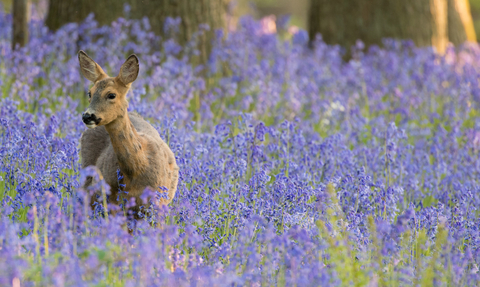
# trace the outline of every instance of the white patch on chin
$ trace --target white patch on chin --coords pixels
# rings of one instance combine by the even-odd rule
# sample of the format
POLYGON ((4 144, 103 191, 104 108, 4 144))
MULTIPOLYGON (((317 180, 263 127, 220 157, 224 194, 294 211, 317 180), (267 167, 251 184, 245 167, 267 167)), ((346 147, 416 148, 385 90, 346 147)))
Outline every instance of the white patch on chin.
POLYGON ((97 125, 94 123, 90 123, 92 124, 86 124, 87 127, 91 129, 95 128, 97 125))

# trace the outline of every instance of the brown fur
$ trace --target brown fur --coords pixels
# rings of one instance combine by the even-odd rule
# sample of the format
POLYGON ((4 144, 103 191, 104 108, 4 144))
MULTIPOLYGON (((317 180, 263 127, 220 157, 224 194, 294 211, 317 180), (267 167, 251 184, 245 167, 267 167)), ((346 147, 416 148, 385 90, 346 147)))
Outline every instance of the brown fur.
MULTIPOLYGON (((130 56, 122 67, 118 76, 114 78, 106 75, 98 64, 89 57, 81 50, 78 57, 83 76, 95 83, 90 90, 91 98, 87 112, 94 113, 96 117, 101 119, 97 126, 86 130, 81 136, 81 146, 82 168, 92 165, 96 165, 111 188, 110 202, 118 205, 117 196, 119 188, 116 172, 119 168, 124 178, 122 184, 127 185, 123 190, 128 191, 128 197, 135 197, 138 206, 142 204, 140 197, 146 187, 163 192, 160 187, 168 188, 168 200, 161 200, 160 204, 167 204, 171 202, 176 192, 178 180, 178 167, 173 153, 154 128, 140 116, 135 113, 127 112, 128 105, 126 95, 132 83, 138 75, 138 60, 134 55, 130 56), (115 99, 108 99, 107 96, 112 93, 116 95, 115 99)), ((87 185, 91 183, 87 181, 87 185)))

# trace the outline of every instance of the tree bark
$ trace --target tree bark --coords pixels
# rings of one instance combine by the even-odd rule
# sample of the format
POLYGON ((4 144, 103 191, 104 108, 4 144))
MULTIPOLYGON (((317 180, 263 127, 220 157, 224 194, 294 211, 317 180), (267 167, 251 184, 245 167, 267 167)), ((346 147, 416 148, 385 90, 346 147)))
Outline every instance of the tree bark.
POLYGON ((311 7, 309 13, 309 29, 310 41, 314 40, 317 33, 321 33, 325 42, 329 44, 339 44, 347 48, 352 47, 359 38, 367 45, 381 45, 383 38, 412 39, 417 46, 434 46, 441 54, 445 49, 449 40, 457 44, 474 39, 474 33, 473 24, 467 0, 346 0, 333 2, 329 0, 311 0, 311 7))
POLYGON ((12 10, 13 8, 13 22, 12 45, 12 50, 16 48, 17 45, 22 47, 28 43, 28 14, 29 10, 28 7, 29 5, 28 0, 14 0, 12 10))
POLYGON ((164 22, 167 17, 180 17, 182 20, 178 37, 179 42, 182 44, 189 40, 200 24, 209 24, 210 30, 200 39, 199 48, 201 55, 202 61, 205 62, 216 29, 225 29, 227 24, 227 8, 229 0, 146 0, 142 1, 132 0, 105 0, 101 1, 91 0, 75 0, 71 1, 59 0, 50 0, 50 6, 46 21, 47 26, 52 30, 56 30, 68 22, 80 22, 90 13, 94 13, 97 21, 101 24, 108 24, 119 17, 124 17, 124 4, 131 5, 130 18, 139 19, 145 16, 149 18, 153 31, 160 35, 164 35, 164 22))

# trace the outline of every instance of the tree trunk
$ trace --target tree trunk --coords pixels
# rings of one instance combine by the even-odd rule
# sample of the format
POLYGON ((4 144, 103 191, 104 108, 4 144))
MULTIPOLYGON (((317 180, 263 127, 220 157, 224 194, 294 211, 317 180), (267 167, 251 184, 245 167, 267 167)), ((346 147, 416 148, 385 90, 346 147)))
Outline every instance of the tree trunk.
POLYGON ((90 13, 94 13, 97 21, 101 24, 108 24, 119 17, 124 17, 124 4, 131 5, 130 18, 139 19, 145 16, 149 18, 153 31, 160 35, 164 35, 164 22, 167 17, 180 17, 182 20, 178 37, 179 42, 182 44, 189 40, 200 24, 208 24, 210 29, 200 41, 199 46, 202 61, 206 62, 208 51, 216 29, 225 29, 228 3, 231 0, 147 0, 143 1, 131 0, 75 0, 71 1, 57 0, 50 0, 49 12, 47 16, 46 24, 50 29, 55 30, 69 22, 78 22, 84 19, 90 13))
MULTIPOLYGON (((92 8, 94 7, 95 1, 75 0, 63 1, 65 0, 50 0, 49 3, 48 11, 45 23, 51 30, 56 30, 66 23, 73 22, 79 22, 87 17, 92 8)), ((101 0, 97 2, 102 3, 101 0)))
POLYGON ((448 0, 448 35, 449 41, 453 43, 454 45, 458 45, 465 42, 465 41, 476 42, 476 36, 472 18, 470 10, 470 6, 468 0, 448 0))
POLYGON ((431 9, 432 17, 432 33, 431 38, 432 40, 431 45, 435 47, 439 53, 444 53, 448 43, 448 29, 447 31, 448 23, 448 0, 430 0, 431 9))
POLYGON ((359 38, 367 45, 380 45, 383 38, 412 39, 417 46, 434 46, 440 53, 444 51, 449 40, 455 40, 455 44, 474 39, 474 31, 468 4, 468 0, 347 0, 334 2, 329 0, 311 0, 311 8, 309 12, 309 34, 312 42, 318 32, 322 34, 324 41, 329 44, 339 44, 347 48, 352 47, 359 38))
POLYGON ((16 48, 17 44, 21 47, 27 44, 28 40, 28 17, 29 11, 28 7, 29 5, 28 0, 14 0, 12 10, 13 8, 13 22, 12 45, 12 49, 16 48))

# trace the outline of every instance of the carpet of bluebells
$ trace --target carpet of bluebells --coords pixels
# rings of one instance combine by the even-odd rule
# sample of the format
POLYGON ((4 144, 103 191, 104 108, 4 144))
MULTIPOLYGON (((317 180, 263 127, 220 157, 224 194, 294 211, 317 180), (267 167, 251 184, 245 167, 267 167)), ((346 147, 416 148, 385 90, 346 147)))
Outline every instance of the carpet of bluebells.
POLYGON ((203 27, 184 47, 175 39, 179 21, 171 18, 165 24, 165 38, 154 35, 147 20, 119 19, 109 26, 98 27, 92 15, 81 24, 68 24, 53 34, 35 17, 30 23, 30 41, 27 47, 11 51, 11 15, 0 13, 0 213, 0 286, 335 286, 345 285, 372 286, 470 286, 479 284, 480 238, 480 160, 480 47, 475 44, 449 48, 443 57, 429 48, 417 48, 409 41, 384 40, 384 48, 364 48, 360 41, 352 50, 352 60, 343 60, 344 48, 326 45, 319 36, 310 50, 306 31, 289 29, 286 19, 278 20, 275 32, 249 17, 242 18, 233 32, 217 34, 208 63, 197 65, 196 42, 207 27, 203 27), (143 205, 156 210, 137 222, 133 234, 129 234, 126 215, 105 212, 115 206, 99 206, 103 212, 92 212, 88 194, 97 191, 108 195, 108 188, 93 168, 80 169, 79 138, 86 128, 80 117, 88 104, 86 92, 90 84, 80 75, 77 54, 82 48, 111 75, 116 75, 127 56, 133 52, 140 58, 140 74, 128 95, 130 106, 152 124, 175 153, 180 170, 179 187, 175 199, 166 209, 143 205), (81 187, 87 176, 94 176, 94 185, 86 190, 81 187))

